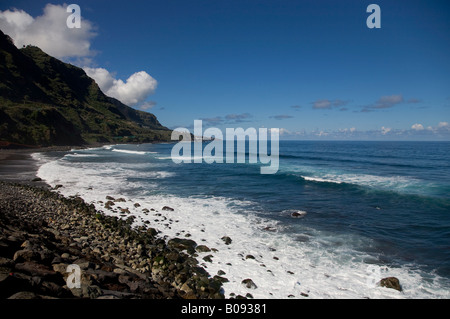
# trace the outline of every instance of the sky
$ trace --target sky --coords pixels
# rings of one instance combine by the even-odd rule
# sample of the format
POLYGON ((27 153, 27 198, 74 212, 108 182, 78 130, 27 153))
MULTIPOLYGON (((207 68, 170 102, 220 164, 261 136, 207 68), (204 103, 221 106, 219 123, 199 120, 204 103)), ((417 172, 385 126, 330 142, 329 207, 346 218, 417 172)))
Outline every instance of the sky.
POLYGON ((184 127, 192 130, 195 120, 203 120, 203 128, 278 128, 282 139, 365 140, 450 140, 450 1, 446 0, 369 0, 189 0, 130 1, 78 0, 72 2, 46 1, 2 0, 0 4, 0 29, 11 36, 18 47, 29 44, 36 45, 51 55, 83 68, 99 85, 103 92, 134 108, 154 113, 162 124, 170 128, 184 127), (67 28, 67 4, 76 3, 81 10, 81 28, 67 28), (369 28, 367 7, 373 3, 379 6, 381 28, 369 28))

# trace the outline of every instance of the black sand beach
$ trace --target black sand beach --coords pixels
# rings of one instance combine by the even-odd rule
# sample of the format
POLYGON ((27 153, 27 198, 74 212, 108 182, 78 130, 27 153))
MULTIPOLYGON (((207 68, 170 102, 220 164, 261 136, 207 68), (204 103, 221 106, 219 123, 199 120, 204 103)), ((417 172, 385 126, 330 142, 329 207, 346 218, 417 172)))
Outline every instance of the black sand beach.
POLYGON ((35 180, 38 167, 36 162, 31 155, 36 152, 59 151, 68 151, 74 148, 69 146, 55 146, 51 147, 33 148, 11 149, 0 149, 0 181, 7 181, 16 182, 24 184, 36 186, 45 187, 48 185, 43 182, 35 180))
MULTIPOLYGON (((35 161, 31 157, 32 151, 28 150, 0 150, 0 180, 7 181, 19 182, 24 183, 30 183, 37 176, 35 176, 37 168, 35 161)), ((40 186, 44 186, 44 183, 40 183, 39 182, 40 186)))

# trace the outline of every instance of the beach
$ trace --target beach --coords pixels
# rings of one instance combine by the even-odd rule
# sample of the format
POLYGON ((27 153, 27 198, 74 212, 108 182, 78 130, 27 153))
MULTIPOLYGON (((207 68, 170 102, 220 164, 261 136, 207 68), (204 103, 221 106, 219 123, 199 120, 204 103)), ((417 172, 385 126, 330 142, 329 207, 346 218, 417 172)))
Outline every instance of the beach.
POLYGON ((84 298, 95 299, 173 299, 222 298, 220 277, 212 278, 197 262, 192 256, 197 246, 195 242, 175 239, 167 243, 157 237, 157 230, 150 227, 131 228, 132 218, 126 220, 106 216, 78 197, 67 198, 51 190, 49 186, 36 177, 36 163, 29 155, 35 151, 0 151, 0 162, 0 235, 0 297, 15 299, 84 298), (69 265, 78 265, 81 271, 81 287, 69 288, 67 280, 70 274, 69 265))
MULTIPOLYGON (((32 150, 0 150, 0 176, 1 180, 6 181, 19 182, 29 184, 31 184, 33 179, 36 178, 36 172, 38 168, 36 161, 31 158, 32 150)), ((39 186, 45 186, 45 183, 39 183, 39 186)))
MULTIPOLYGON (((154 294, 149 298, 202 298, 309 299, 448 298, 448 270, 444 246, 447 239, 448 184, 440 178, 446 171, 438 170, 440 160, 445 164, 448 144, 328 142, 282 142, 280 171, 273 175, 260 175, 258 165, 240 164, 173 164, 170 155, 172 144, 135 144, 106 145, 89 148, 11 153, 3 162, 15 168, 25 165, 20 171, 29 171, 23 187, 4 183, 5 194, 11 192, 20 198, 25 191, 40 194, 39 188, 52 195, 25 201, 35 203, 43 201, 48 209, 45 221, 69 238, 81 253, 63 261, 65 267, 76 261, 76 256, 96 256, 85 271, 104 270, 104 265, 112 265, 111 272, 132 271, 144 275, 155 288, 158 284, 167 288, 162 295, 154 294), (55 215, 51 207, 58 207, 60 198, 82 204, 83 209, 62 209, 63 215, 55 215), (112 223, 140 239, 123 242, 120 234, 101 228, 112 223), (64 222, 80 216, 88 221, 74 222, 75 232, 65 229, 64 222), (59 218, 62 222, 48 223, 59 218)), ((128 288, 120 292, 134 295, 113 295, 111 287, 93 280, 94 290, 102 293, 87 298, 148 298, 148 294, 128 288)), ((5 198, 2 205, 18 201, 5 198)), ((15 173, 9 172, 8 176, 13 179, 15 173)), ((65 252, 54 252, 60 256, 65 252)))
POLYGON ((175 164, 170 157, 173 144, 119 144, 65 152, 49 152, 32 155, 39 163, 38 176, 65 196, 79 196, 106 215, 125 219, 134 216, 133 227, 149 226, 158 230, 159 236, 167 242, 172 238, 191 240, 209 249, 196 252, 196 260, 209 274, 227 278, 223 285, 225 298, 246 296, 258 299, 399 298, 445 298, 448 294, 448 260, 445 245, 448 240, 448 179, 441 178, 447 174, 448 143, 349 142, 280 141, 280 169, 276 174, 260 175, 260 164, 241 164, 199 163, 175 164), (403 291, 381 287, 381 280, 390 277, 398 278, 403 291))

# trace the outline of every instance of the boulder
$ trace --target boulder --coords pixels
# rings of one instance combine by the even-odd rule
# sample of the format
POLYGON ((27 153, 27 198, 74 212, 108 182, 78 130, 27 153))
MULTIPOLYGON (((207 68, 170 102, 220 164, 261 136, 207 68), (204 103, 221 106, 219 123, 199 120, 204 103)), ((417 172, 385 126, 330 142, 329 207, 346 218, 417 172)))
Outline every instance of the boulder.
POLYGON ((54 271, 63 275, 65 275, 67 273, 67 269, 69 265, 69 264, 62 263, 52 264, 53 271, 54 271))
POLYGON ((14 261, 8 258, 2 257, 0 257, 0 267, 7 267, 9 268, 14 266, 14 261))
POLYGON ((213 279, 222 283, 225 283, 230 281, 226 278, 218 275, 215 275, 213 278, 213 279))
POLYGON ((186 250, 190 253, 191 253, 195 252, 195 248, 197 245, 195 241, 188 239, 174 238, 168 241, 168 246, 170 247, 181 251, 182 250, 186 250))
POLYGON ((112 209, 110 208, 116 204, 112 201, 110 200, 106 202, 104 207, 107 209, 112 209))
POLYGON ((39 254, 36 252, 32 250, 26 249, 22 250, 20 250, 16 251, 13 257, 13 259, 16 263, 20 263, 20 262, 36 260, 40 258, 39 254))
POLYGON ((230 245, 232 243, 232 239, 231 238, 227 236, 223 236, 221 239, 225 242, 226 245, 230 245))
POLYGON ((295 211, 297 212, 292 212, 291 215, 291 217, 298 218, 304 217, 307 213, 304 211, 295 211))
POLYGON ((200 245, 196 247, 196 251, 201 253, 202 252, 210 252, 211 250, 210 248, 205 245, 200 245))
POLYGON ((10 296, 8 299, 40 299, 40 297, 34 293, 33 292, 25 291, 20 291, 22 292, 18 292, 10 296))
POLYGON ((95 299, 102 295, 102 291, 98 286, 94 285, 89 285, 83 284, 82 283, 81 288, 74 288, 70 289, 70 290, 74 296, 78 298, 91 299, 95 299))
POLYGON ((197 299, 196 295, 193 289, 186 283, 185 283, 181 286, 180 290, 182 293, 181 295, 183 299, 197 299))
POLYGON ((149 227, 146 232, 148 232, 146 233, 152 237, 155 237, 158 233, 158 231, 154 228, 149 227))
POLYGON ((208 255, 204 257, 203 256, 203 260, 207 262, 212 262, 213 255, 212 257, 212 255, 208 255))
POLYGON ((23 272, 29 274, 32 276, 47 277, 54 278, 57 274, 56 272, 52 270, 48 267, 42 264, 40 264, 33 262, 26 262, 22 263, 19 263, 15 265, 15 270, 23 272))
POLYGON ((245 279, 241 282, 246 288, 251 289, 256 289, 257 287, 255 283, 250 279, 245 279))
POLYGON ((394 277, 388 277, 380 280, 378 284, 380 285, 378 286, 394 289, 400 291, 402 291, 402 287, 401 286, 398 278, 394 277))

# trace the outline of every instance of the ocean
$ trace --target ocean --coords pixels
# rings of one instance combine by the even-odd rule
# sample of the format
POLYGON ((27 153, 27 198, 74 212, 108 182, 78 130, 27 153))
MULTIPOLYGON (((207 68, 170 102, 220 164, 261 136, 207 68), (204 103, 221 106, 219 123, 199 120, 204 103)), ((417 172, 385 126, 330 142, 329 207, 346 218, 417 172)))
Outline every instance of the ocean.
POLYGON ((226 297, 249 294, 257 298, 450 298, 450 142, 284 141, 280 141, 279 171, 275 174, 260 174, 260 164, 174 163, 171 159, 172 144, 113 145, 67 152, 36 153, 32 156, 39 162, 38 176, 52 186, 64 185, 57 190, 67 196, 80 196, 106 214, 125 218, 136 215, 134 225, 145 225, 158 229, 161 237, 168 239, 176 237, 193 239, 199 245, 206 245, 211 251, 198 253, 197 260, 213 276, 219 273, 230 281, 223 284, 226 297), (381 287, 377 284, 381 278, 392 276, 400 280, 402 291, 381 287), (118 202, 110 209, 105 208, 106 196, 125 198, 126 202, 118 202), (248 288, 241 282, 251 278, 257 288, 248 288), (172 207, 173 211, 161 210, 165 206, 172 207), (231 243, 225 243, 224 236, 231 238, 231 243))

